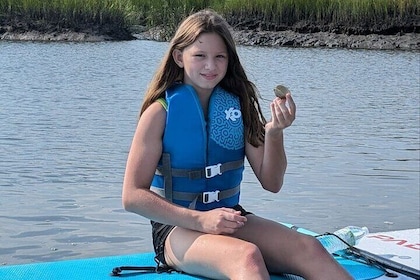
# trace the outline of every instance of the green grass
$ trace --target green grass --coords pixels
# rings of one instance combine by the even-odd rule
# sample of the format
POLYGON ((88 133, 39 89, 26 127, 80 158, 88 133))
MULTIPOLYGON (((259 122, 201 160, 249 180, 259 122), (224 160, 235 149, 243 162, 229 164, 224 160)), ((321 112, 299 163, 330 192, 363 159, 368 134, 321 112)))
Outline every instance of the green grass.
POLYGON ((324 25, 339 24, 367 26, 383 23, 413 22, 418 26, 420 0, 206 0, 202 1, 196 0, 0 0, 0 19, 7 20, 13 19, 52 22, 64 27, 72 27, 87 24, 99 25, 108 24, 119 26, 144 25, 148 27, 161 26, 172 32, 183 18, 194 11, 209 7, 226 16, 228 21, 236 19, 235 25, 248 21, 255 21, 264 29, 273 30, 280 26, 291 26, 298 22, 307 22, 324 25))
POLYGON ((123 26, 132 23, 136 12, 131 0, 1 0, 0 5, 0 15, 4 18, 15 18, 21 20, 44 21, 51 22, 70 27, 77 25, 89 24, 100 25, 107 23, 111 23, 118 26, 123 26))
POLYGON ((371 23, 377 21, 392 21, 396 19, 413 18, 418 17, 420 2, 419 0, 253 0, 226 0, 222 6, 217 6, 225 13, 232 13, 241 15, 245 18, 254 15, 263 15, 263 19, 268 23, 283 24, 292 24, 301 21, 307 21, 333 23, 341 22, 350 23, 371 23))

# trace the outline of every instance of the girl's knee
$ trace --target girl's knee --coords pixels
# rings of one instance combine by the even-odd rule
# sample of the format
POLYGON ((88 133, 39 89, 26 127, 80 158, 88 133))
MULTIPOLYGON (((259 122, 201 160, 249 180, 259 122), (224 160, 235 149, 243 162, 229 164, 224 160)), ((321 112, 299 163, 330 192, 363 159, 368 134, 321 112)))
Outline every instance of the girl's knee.
POLYGON ((302 253, 301 255, 302 257, 310 259, 317 258, 324 255, 328 255, 328 253, 324 248, 320 242, 314 237, 306 235, 301 235, 298 240, 298 245, 299 249, 298 251, 302 253))
POLYGON ((257 246, 251 243, 248 243, 242 247, 240 251, 240 254, 239 258, 243 260, 245 263, 259 265, 265 264, 263 259, 262 254, 257 246))
POLYGON ((295 244, 288 248, 291 251, 287 252, 287 256, 283 263, 285 265, 282 269, 282 271, 299 275, 300 276, 306 276, 310 275, 315 267, 321 267, 321 264, 326 261, 327 253, 320 242, 314 237, 308 235, 298 234, 292 242, 295 244))
MULTIPOLYGON (((237 256, 235 262, 237 266, 237 272, 241 271, 245 275, 251 275, 268 276, 268 272, 261 252, 257 246, 251 243, 246 243, 238 249, 237 256)), ((257 279, 262 279, 265 277, 259 278, 257 279)))

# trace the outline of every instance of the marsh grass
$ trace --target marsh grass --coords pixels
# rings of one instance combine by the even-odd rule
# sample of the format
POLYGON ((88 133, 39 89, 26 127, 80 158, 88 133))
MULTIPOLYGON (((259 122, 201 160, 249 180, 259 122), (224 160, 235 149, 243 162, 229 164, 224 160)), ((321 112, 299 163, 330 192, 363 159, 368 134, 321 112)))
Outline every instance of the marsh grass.
POLYGON ((283 24, 290 25, 302 21, 309 21, 317 23, 331 23, 335 24, 339 23, 352 24, 374 24, 380 22, 395 22, 396 20, 413 19, 418 19, 418 11, 420 4, 420 0, 253 0, 231 0, 225 2, 225 6, 217 7, 227 14, 235 14, 245 18, 252 18, 256 16, 261 19, 263 24, 283 24))
POLYGON ((205 1, 181 0, 166 1, 162 0, 132 0, 138 11, 142 11, 146 18, 147 26, 164 26, 169 35, 174 30, 181 20, 191 13, 206 7, 210 7, 225 16, 230 24, 236 27, 276 31, 289 29, 293 26, 317 25, 314 31, 330 31, 335 29, 341 32, 365 34, 379 32, 383 29, 396 33, 400 31, 418 32, 420 0, 209 0, 205 1))
POLYGON ((163 34, 160 35, 167 40, 173 33, 183 18, 196 11, 209 7, 211 1, 205 0, 204 1, 192 0, 131 0, 139 14, 144 15, 142 22, 148 27, 164 26, 163 34))
POLYGON ((94 25, 101 25, 109 23, 118 26, 125 26, 132 23, 135 14, 134 7, 130 0, 41 0, 2 0, 0 3, 0 15, 5 19, 11 19, 33 21, 42 21, 59 24, 64 27, 73 27, 87 24, 94 25))
POLYGON ((15 19, 19 20, 52 22, 60 26, 73 28, 84 24, 98 25, 109 24, 117 26, 144 25, 148 27, 163 26, 168 34, 172 33, 183 18, 193 12, 208 7, 213 9, 224 15, 231 24, 239 27, 251 23, 251 27, 267 30, 280 30, 301 22, 327 26, 344 24, 348 26, 355 25, 367 27, 384 23, 396 24, 409 22, 413 27, 414 33, 418 27, 420 0, 206 0, 202 1, 196 0, 0 0, 0 20, 6 20, 15 19))

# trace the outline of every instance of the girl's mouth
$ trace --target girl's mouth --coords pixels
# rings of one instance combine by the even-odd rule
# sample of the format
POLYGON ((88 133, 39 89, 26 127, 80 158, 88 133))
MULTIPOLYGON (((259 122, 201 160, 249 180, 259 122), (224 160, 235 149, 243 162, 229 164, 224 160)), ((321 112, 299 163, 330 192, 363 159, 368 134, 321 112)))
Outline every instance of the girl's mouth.
POLYGON ((217 76, 217 74, 201 74, 204 79, 209 80, 214 80, 217 76))

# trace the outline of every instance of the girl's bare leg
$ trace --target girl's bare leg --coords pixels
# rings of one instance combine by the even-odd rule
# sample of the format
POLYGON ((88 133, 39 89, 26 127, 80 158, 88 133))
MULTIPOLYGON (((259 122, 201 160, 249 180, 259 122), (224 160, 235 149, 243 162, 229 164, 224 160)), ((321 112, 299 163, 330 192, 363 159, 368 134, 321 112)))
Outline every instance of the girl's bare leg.
POLYGON ((263 256, 269 272, 279 273, 286 272, 302 276, 306 279, 314 279, 330 280, 344 279, 353 279, 333 258, 324 248, 316 238, 303 234, 299 233, 280 224, 254 215, 247 215, 247 224, 234 235, 241 239, 246 240, 256 245, 260 250, 263 256))
POLYGON ((234 236, 205 234, 176 227, 167 238, 165 245, 165 257, 169 265, 188 273, 215 279, 269 279, 269 271, 275 273, 290 273, 302 276, 308 280, 320 279, 325 280, 343 280, 352 279, 350 275, 339 265, 314 237, 301 234, 278 223, 253 215, 247 215, 247 221, 244 227, 237 231, 234 236))
POLYGON ((263 257, 258 247, 251 243, 231 236, 206 234, 176 227, 169 235, 165 244, 165 256, 167 263, 171 266, 188 273, 214 279, 248 279, 253 280, 266 279, 270 279, 263 257))

